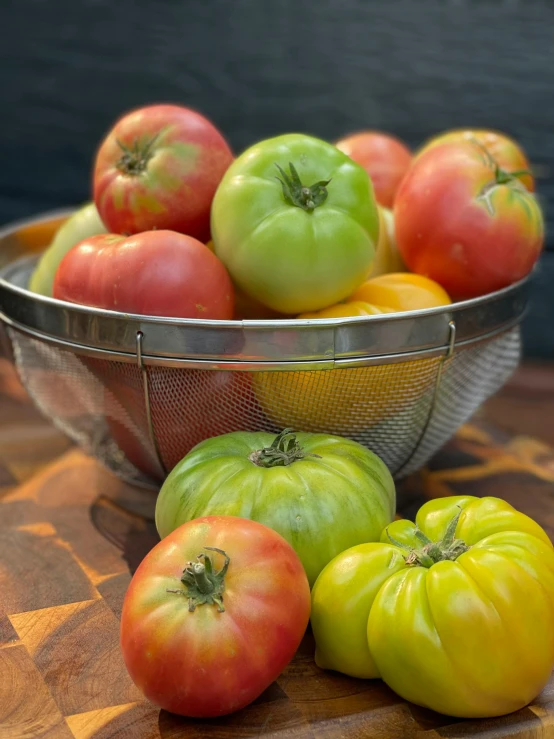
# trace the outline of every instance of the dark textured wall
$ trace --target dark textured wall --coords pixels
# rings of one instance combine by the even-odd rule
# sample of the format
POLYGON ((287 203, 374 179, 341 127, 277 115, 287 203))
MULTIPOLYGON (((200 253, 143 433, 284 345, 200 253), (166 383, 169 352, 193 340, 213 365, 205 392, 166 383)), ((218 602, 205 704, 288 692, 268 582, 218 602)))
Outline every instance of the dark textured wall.
POLYGON ((286 131, 302 131, 333 139, 357 128, 372 127, 390 130, 414 146, 437 130, 462 125, 497 127, 520 139, 540 173, 539 188, 546 209, 551 253, 544 256, 537 282, 533 312, 526 324, 527 353, 554 357, 554 100, 554 1, 546 0, 246 0, 1 0, 0 41, 0 222, 88 198, 91 159, 98 140, 122 110, 157 101, 176 101, 198 108, 222 128, 237 152, 257 139, 286 131))

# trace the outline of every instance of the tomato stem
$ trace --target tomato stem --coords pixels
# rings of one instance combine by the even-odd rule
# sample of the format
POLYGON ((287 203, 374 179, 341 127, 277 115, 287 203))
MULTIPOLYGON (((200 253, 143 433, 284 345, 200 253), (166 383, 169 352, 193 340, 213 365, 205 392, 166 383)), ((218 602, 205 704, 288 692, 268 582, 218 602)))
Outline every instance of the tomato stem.
POLYGON ((421 530, 416 527, 414 535, 423 545, 421 549, 413 548, 398 541, 389 534, 387 528, 387 535, 392 544, 409 552, 404 558, 408 565, 421 566, 428 568, 441 561, 454 561, 462 554, 471 548, 462 540, 455 538, 455 533, 462 512, 462 508, 459 511, 449 523, 442 540, 435 542, 431 541, 421 530))
POLYGON ((208 554, 200 553, 197 557, 197 562, 188 562, 182 574, 181 581, 186 589, 168 589, 166 592, 180 594, 188 599, 188 610, 193 613, 198 605, 216 605, 219 612, 224 612, 223 595, 225 588, 225 578, 230 562, 230 558, 223 550, 213 547, 205 547, 206 550, 217 552, 224 557, 224 564, 217 573, 214 569, 212 560, 208 554))
POLYGON ((288 205, 299 207, 309 213, 313 212, 317 207, 324 203, 328 196, 327 186, 331 180, 322 180, 309 187, 303 185, 297 171, 292 162, 289 162, 290 174, 287 174, 276 162, 276 166, 282 176, 277 178, 281 184, 285 201, 288 205))
POLYGON ((149 161, 152 157, 154 153, 153 148, 159 134, 157 134, 141 145, 138 138, 134 140, 133 144, 130 148, 118 140, 117 143, 123 153, 120 158, 116 163, 116 168, 125 175, 133 176, 137 176, 146 170, 149 161))
POLYGON ((258 466, 267 468, 279 466, 287 466, 308 456, 320 458, 318 454, 306 454, 301 446, 292 430, 288 428, 280 432, 273 441, 270 447, 266 447, 252 452, 249 456, 250 461, 258 466))

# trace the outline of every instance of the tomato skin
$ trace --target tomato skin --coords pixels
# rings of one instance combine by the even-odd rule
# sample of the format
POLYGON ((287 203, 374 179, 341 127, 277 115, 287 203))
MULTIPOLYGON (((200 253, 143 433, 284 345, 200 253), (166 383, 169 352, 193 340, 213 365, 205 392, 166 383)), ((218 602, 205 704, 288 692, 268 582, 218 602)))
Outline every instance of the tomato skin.
POLYGON ((393 212, 389 209, 379 205, 379 238, 376 250, 375 258, 367 278, 378 276, 382 274, 394 273, 407 271, 406 267, 399 253, 396 241, 393 212))
POLYGON ((310 583, 314 582, 321 569, 338 553, 349 546, 365 541, 377 540, 383 527, 394 518, 395 486, 389 471, 376 455, 355 442, 336 436, 300 433, 295 435, 306 456, 286 466, 260 467, 250 459, 252 454, 271 445, 276 435, 265 433, 236 432, 207 440, 196 447, 175 467, 162 486, 156 505, 156 527, 161 537, 166 536, 179 525, 200 515, 236 515, 255 519, 279 532, 294 548, 303 563, 310 583))
POLYGON ((49 246, 41 257, 31 277, 29 284, 29 290, 52 298, 53 283, 56 271, 62 259, 69 250, 78 243, 88 237, 106 233, 106 228, 101 221, 94 203, 88 203, 80 208, 67 219, 63 223, 57 231, 49 246))
POLYGON ((337 142, 336 146, 365 169, 372 180, 376 198, 378 203, 387 208, 392 208, 397 190, 401 181, 411 164, 412 155, 409 149, 397 138, 391 135, 377 131, 364 131, 346 137, 337 142))
POLYGON ((389 310, 395 312, 428 309, 447 305, 451 303, 449 296, 439 284, 426 277, 416 274, 399 272, 381 275, 371 278, 361 285, 350 297, 349 301, 365 301, 383 306, 387 306, 389 310))
POLYGON ((195 111, 176 105, 154 105, 131 111, 118 120, 101 144, 97 153, 93 178, 94 199, 102 220, 111 232, 123 234, 133 234, 153 229, 166 229, 185 233, 205 242, 210 238, 209 218, 213 195, 224 173, 233 160, 233 155, 226 141, 212 123, 195 111), (143 149, 153 142, 146 154, 144 169, 136 174, 122 172, 117 166, 123 154, 122 145, 132 150, 136 142, 143 149))
POLYGON ((84 240, 70 250, 60 263, 54 279, 53 296, 61 300, 107 309, 139 314, 183 318, 232 319, 234 300, 232 283, 223 265, 206 246, 190 236, 171 231, 161 230, 141 233, 127 238, 112 234, 101 235, 84 240))
POLYGON ((447 305, 451 302, 445 290, 437 283, 421 275, 409 273, 392 273, 377 276, 369 279, 357 288, 347 301, 328 307, 317 312, 300 314, 298 318, 304 319, 345 317, 350 316, 375 315, 386 313, 428 309, 447 305))
MULTIPOLYGON (((121 622, 121 646, 126 666, 134 682, 149 700, 170 712, 191 717, 216 717, 236 711, 252 702, 274 681, 292 658, 302 639, 309 619, 310 595, 308 583, 300 561, 288 543, 274 531, 253 521, 232 517, 213 516, 196 519, 178 528, 147 555, 134 575, 124 600, 121 622), (196 561, 199 553, 206 553, 205 546, 224 550, 230 558, 223 596, 224 612, 219 612, 214 604, 201 604, 191 613, 188 608, 187 598, 167 590, 182 590, 181 575, 188 561, 196 561)), ((221 569, 223 557, 217 553, 212 559, 215 569, 221 569)))
POLYGON ((385 313, 390 312, 390 309, 361 300, 354 300, 342 303, 339 303, 316 312, 309 312, 298 315, 298 319, 319 319, 343 317, 356 316, 379 315, 385 313))
POLYGON ((320 309, 346 298, 366 277, 373 261, 379 228, 378 213, 371 182, 365 170, 329 143, 312 137, 298 134, 288 134, 258 143, 243 153, 228 169, 218 188, 213 202, 211 224, 215 252, 227 267, 235 284, 251 297, 275 311, 289 315, 320 309), (287 201, 280 181, 291 174, 290 163, 295 167, 304 191, 324 181, 326 198, 311 210, 287 201))
MULTIPOLYGON (((525 153, 516 141, 501 132, 487 129, 454 129, 435 136, 425 143, 414 156, 415 159, 432 147, 450 142, 469 142, 476 141, 484 147, 496 161, 502 169, 511 172, 530 170, 530 163, 525 153)), ((517 176, 530 192, 535 191, 535 183, 531 172, 517 176)))
POLYGON ((381 677, 401 698, 451 716, 478 718, 499 716, 522 708, 540 693, 550 676, 554 663, 554 549, 545 532, 533 521, 501 499, 456 496, 428 501, 416 515, 417 528, 434 542, 444 539, 448 525, 459 514, 454 537, 466 544, 453 560, 445 559, 426 566, 406 562, 411 547, 421 551, 415 524, 402 520, 392 522, 382 534, 381 544, 363 545, 343 552, 324 569, 312 591, 312 623, 321 666, 364 677, 381 677))
POLYGON ((369 613, 378 591, 390 576, 406 567, 405 561, 400 550, 390 544, 376 543, 365 543, 353 547, 340 554, 325 567, 319 576, 312 591, 312 605, 311 622, 316 641, 315 663, 322 669, 332 669, 356 678, 369 679, 381 677, 369 649, 367 638, 367 626, 369 613), (340 599, 340 606, 337 610, 337 618, 333 617, 333 601, 336 597, 340 599))
POLYGON ((443 286, 452 299, 458 300, 486 294, 510 285, 528 274, 539 257, 544 241, 544 225, 541 210, 535 198, 515 179, 506 184, 495 184, 494 170, 479 146, 469 143, 447 143, 432 148, 422 154, 409 170, 398 191, 394 208, 394 215, 398 248, 410 270, 431 278, 443 286))

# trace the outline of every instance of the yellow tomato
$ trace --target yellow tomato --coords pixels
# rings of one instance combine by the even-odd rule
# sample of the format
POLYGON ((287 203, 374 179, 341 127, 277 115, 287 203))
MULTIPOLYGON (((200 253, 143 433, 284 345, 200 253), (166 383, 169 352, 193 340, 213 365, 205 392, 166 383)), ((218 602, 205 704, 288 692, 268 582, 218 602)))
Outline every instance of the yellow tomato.
POLYGON ((387 306, 394 312, 400 311, 419 310, 449 305, 451 301, 447 293, 438 283, 424 276, 410 273, 395 273, 391 274, 384 274, 370 279, 363 283, 350 297, 349 301, 363 301, 374 304, 387 306))
POLYGON ((280 428, 291 427, 299 430, 344 435, 363 431, 397 414, 412 404, 418 403, 434 385, 440 356, 393 364, 330 370, 257 372, 252 375, 254 389, 259 402, 267 416, 280 428))
POLYGON ((383 274, 406 271, 407 269, 401 257, 397 247, 394 229, 394 219, 392 210, 388 209, 383 206, 378 206, 379 220, 379 237, 376 249, 375 257, 370 271, 368 277, 373 277, 383 274))
POLYGON ((336 304, 316 312, 309 312, 298 315, 298 318, 305 319, 318 319, 355 316, 359 316, 376 315, 391 312, 391 309, 380 306, 374 305, 364 301, 348 301, 350 302, 336 304))
POLYGON ((380 544, 362 544, 340 553, 320 574, 313 588, 311 620, 317 647, 315 660, 319 666, 363 678, 381 677, 395 692, 408 701, 449 715, 461 717, 493 717, 519 710, 533 700, 547 683, 554 665, 554 550, 548 537, 539 525, 501 499, 457 496, 428 501, 418 512, 415 523, 395 520, 383 533, 380 544))

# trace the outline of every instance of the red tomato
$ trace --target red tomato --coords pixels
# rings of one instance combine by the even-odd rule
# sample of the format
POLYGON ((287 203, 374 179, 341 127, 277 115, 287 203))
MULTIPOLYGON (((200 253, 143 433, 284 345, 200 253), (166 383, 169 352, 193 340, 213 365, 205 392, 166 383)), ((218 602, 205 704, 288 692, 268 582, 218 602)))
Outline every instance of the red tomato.
POLYGON ((253 701, 274 681, 292 658, 307 627, 310 609, 310 592, 306 575, 294 550, 279 534, 258 522, 235 517, 216 516, 197 519, 182 525, 165 538, 147 555, 134 575, 124 600, 121 624, 121 645, 124 659, 131 678, 149 700, 170 712, 192 717, 220 716, 239 710, 253 701))
POLYGON ((375 131, 367 131, 351 135, 337 142, 336 146, 356 162, 365 168, 372 180, 376 199, 381 206, 392 208, 397 189, 412 160, 411 152, 401 141, 391 135, 375 131))
POLYGON ((518 178, 501 170, 480 146, 474 143, 446 143, 429 149, 415 161, 402 183, 397 194, 394 209, 396 235, 399 251, 410 270, 431 278, 443 286, 453 299, 462 299, 482 295, 505 287, 529 274, 539 255, 544 241, 544 229, 542 213, 534 195, 527 190, 518 178))
MULTIPOLYGON (((195 369, 156 367, 149 371, 149 391, 153 426, 160 454, 168 472, 197 444, 211 437, 242 430, 257 430, 257 418, 261 415, 248 372, 212 371, 195 369)), ((128 365, 83 357, 82 361, 105 386, 104 409, 110 433, 121 450, 133 465, 150 477, 160 478, 160 471, 154 457, 148 451, 151 447, 148 424, 144 408, 144 393, 140 373, 130 373, 128 365)))
POLYGON ((534 191, 535 187, 534 179, 530 171, 530 164, 524 151, 515 141, 505 134, 496 131, 484 129, 455 129, 439 134, 431 139, 415 154, 416 158, 431 147, 450 142, 467 142, 476 141, 488 151, 501 168, 510 172, 518 172, 518 177, 529 191, 534 191))
POLYGON ((223 175, 233 160, 233 155, 223 136, 206 118, 187 108, 174 105, 154 105, 130 112, 120 119, 108 134, 97 152, 93 181, 94 200, 103 222, 110 231, 123 234, 132 234, 153 229, 168 229, 188 234, 204 242, 210 238, 210 208, 215 191, 223 175))
POLYGON ((69 251, 61 261, 54 279, 53 296, 58 299, 101 308, 140 314, 182 318, 231 319, 233 315, 234 297, 232 283, 224 266, 206 246, 192 237, 171 231, 162 230, 145 232, 127 238, 112 234, 105 234, 85 239, 69 251))

